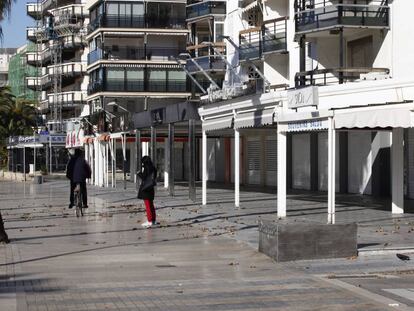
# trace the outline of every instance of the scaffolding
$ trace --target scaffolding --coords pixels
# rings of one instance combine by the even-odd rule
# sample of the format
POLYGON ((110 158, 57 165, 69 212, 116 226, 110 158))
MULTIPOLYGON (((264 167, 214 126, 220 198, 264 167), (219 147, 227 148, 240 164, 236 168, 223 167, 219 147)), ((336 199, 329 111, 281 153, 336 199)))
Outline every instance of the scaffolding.
POLYGON ((38 93, 43 95, 42 106, 47 108, 49 113, 48 122, 49 130, 58 133, 65 132, 62 112, 63 108, 62 91, 62 67, 64 63, 64 54, 63 50, 68 38, 70 37, 74 38, 79 36, 81 44, 86 33, 84 25, 84 5, 72 4, 60 7, 57 1, 54 1, 54 8, 45 12, 41 6, 41 0, 37 0, 37 6, 40 8, 38 14, 35 18, 37 22, 35 33, 36 38, 37 56, 36 58, 37 74, 36 84, 38 93), (41 55, 40 47, 47 41, 51 56, 51 65, 45 68, 41 55), (53 96, 45 92, 42 94, 43 89, 42 79, 46 74, 47 80, 51 82, 53 96), (50 96, 53 98, 53 102, 49 101, 50 96))
POLYGON ((29 43, 28 45, 18 50, 16 54, 11 57, 9 64, 8 77, 9 81, 9 85, 13 94, 18 98, 26 99, 31 100, 38 100, 38 93, 35 91, 28 88, 26 84, 26 77, 32 76, 36 76, 36 67, 28 65, 26 59, 26 53, 29 52, 35 51, 36 46, 32 43, 29 43))

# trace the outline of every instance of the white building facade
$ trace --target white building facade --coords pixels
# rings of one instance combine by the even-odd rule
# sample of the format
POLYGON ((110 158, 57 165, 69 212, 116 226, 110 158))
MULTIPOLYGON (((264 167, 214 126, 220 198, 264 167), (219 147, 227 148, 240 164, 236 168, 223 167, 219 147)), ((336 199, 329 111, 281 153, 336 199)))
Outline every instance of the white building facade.
POLYGON ((278 187, 278 216, 286 216, 286 189, 328 191, 329 222, 334 222, 335 192, 362 194, 392 198, 392 212, 403 213, 404 197, 413 199, 414 193, 414 134, 411 121, 414 95, 413 62, 410 52, 414 47, 407 28, 408 13, 414 6, 408 1, 362 1, 258 0, 254 1, 227 1, 227 16, 225 22, 225 35, 229 36, 227 43, 227 58, 233 65, 232 71, 228 70, 227 80, 240 80, 247 95, 205 105, 198 109, 203 123, 203 201, 207 202, 207 181, 227 180, 235 184, 235 205, 239 204, 238 194, 239 184, 278 187), (227 179, 220 176, 221 172, 227 173, 227 179), (217 168, 217 163, 226 166, 217 168))

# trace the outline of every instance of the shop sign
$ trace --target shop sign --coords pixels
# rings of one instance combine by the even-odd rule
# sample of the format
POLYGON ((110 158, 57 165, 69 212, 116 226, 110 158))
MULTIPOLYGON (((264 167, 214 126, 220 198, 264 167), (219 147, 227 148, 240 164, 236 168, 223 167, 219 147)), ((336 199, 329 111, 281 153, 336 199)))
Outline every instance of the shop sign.
POLYGON ((290 132, 304 131, 321 130, 326 130, 328 127, 328 119, 312 119, 310 120, 305 120, 290 122, 287 123, 287 131, 290 132))
POLYGON ((319 102, 318 88, 315 86, 308 86, 310 87, 306 87, 292 90, 288 90, 287 94, 288 106, 289 109, 296 109, 301 107, 314 106, 318 106, 319 102))
POLYGON ((83 147, 84 133, 83 129, 78 129, 80 130, 69 131, 67 132, 66 137, 66 145, 65 143, 66 148, 74 148, 83 147))

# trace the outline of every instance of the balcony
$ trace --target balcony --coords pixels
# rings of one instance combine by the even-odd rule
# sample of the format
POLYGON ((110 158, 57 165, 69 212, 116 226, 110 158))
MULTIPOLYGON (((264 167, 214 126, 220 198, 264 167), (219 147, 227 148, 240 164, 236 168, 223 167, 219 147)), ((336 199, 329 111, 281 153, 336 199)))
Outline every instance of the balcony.
POLYGON ((35 66, 40 64, 45 65, 49 64, 51 60, 51 56, 52 54, 50 49, 48 48, 47 48, 42 51, 38 53, 39 52, 27 52, 26 55, 27 64, 35 66))
POLYGON ((68 63, 65 63, 61 65, 55 65, 49 66, 47 67, 49 76, 50 75, 59 75, 63 78, 79 76, 86 72, 86 64, 85 64, 81 62, 72 62, 68 63))
POLYGON ((225 15, 226 13, 226 1, 203 1, 205 2, 200 2, 193 4, 187 6, 187 20, 193 19, 210 15, 225 15))
POLYGON ((317 3, 312 0, 296 0, 295 5, 295 19, 296 33, 307 33, 317 31, 327 30, 340 27, 359 28, 380 28, 385 29, 389 28, 389 11, 388 0, 371 0, 368 5, 366 0, 356 0, 354 4, 339 4, 338 1, 325 1, 317 3))
POLYGON ((29 89, 36 90, 44 90, 50 87, 52 82, 51 76, 47 74, 40 77, 27 77, 26 80, 26 84, 29 89))
POLYGON ((41 43, 48 41, 50 37, 50 29, 45 27, 39 27, 41 28, 35 27, 27 27, 26 30, 26 36, 29 41, 36 42, 40 41, 41 43))
POLYGON ((62 49, 65 50, 71 50, 76 49, 85 45, 86 43, 83 39, 83 37, 77 35, 74 35, 70 36, 66 36, 62 38, 62 49))
POLYGON ((287 17, 283 17, 276 19, 265 21, 260 27, 256 27, 241 31, 239 34, 239 57, 240 61, 249 60, 261 59, 263 55, 273 53, 287 53, 287 47, 286 33, 287 29, 287 17))
POLYGON ((74 107, 81 104, 85 102, 86 93, 82 91, 66 91, 68 92, 64 92, 56 94, 56 96, 52 93, 53 94, 48 94, 48 102, 51 107, 57 103, 61 103, 62 104, 62 108, 69 108, 74 107))
POLYGON ((188 92, 187 81, 185 80, 173 80, 161 79, 157 80, 143 79, 109 79, 106 81, 95 81, 90 83, 88 87, 88 95, 90 95, 99 92, 154 92, 165 93, 169 92, 174 93, 183 93, 188 92))
POLYGON ((41 4, 39 3, 27 3, 26 6, 27 15, 28 15, 35 19, 40 19, 41 17, 41 4))
POLYGON ((112 46, 111 48, 97 49, 93 51, 88 54, 88 65, 92 64, 100 60, 109 60, 114 61, 131 60, 162 61, 172 61, 182 52, 184 52, 184 48, 180 49, 181 48, 161 47, 148 47, 138 48, 131 46, 118 46, 115 48, 112 46))
POLYGON ((295 82, 296 86, 315 85, 319 86, 323 86, 335 84, 339 84, 352 82, 356 82, 370 80, 376 80, 385 79, 389 78, 389 68, 332 68, 330 69, 323 69, 310 71, 300 72, 295 75, 295 82))
POLYGON ((74 30, 81 29, 83 26, 83 18, 87 15, 87 11, 83 5, 70 5, 68 6, 53 10, 52 14, 54 17, 53 21, 54 25, 54 31, 62 35, 67 33, 67 28, 74 30))
MULTIPOLYGON (((194 59, 201 68, 205 71, 223 71, 223 73, 226 69, 226 64, 223 59, 222 60, 220 56, 215 55, 211 55, 209 56, 205 56, 199 57, 194 59)), ((201 72, 200 68, 191 60, 187 60, 186 64, 186 68, 190 73, 194 73, 201 72)))
POLYGON ((168 29, 186 29, 185 18, 168 18, 166 19, 159 16, 146 16, 142 15, 132 16, 127 16, 127 17, 116 15, 102 15, 89 23, 88 32, 91 33, 99 28, 145 28, 168 29))

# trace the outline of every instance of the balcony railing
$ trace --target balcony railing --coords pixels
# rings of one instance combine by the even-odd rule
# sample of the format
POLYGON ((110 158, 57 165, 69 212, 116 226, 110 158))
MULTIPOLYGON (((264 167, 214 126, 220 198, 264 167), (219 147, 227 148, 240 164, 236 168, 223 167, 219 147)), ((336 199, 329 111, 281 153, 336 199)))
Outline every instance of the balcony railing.
POLYGON ((46 42, 51 36, 51 31, 50 29, 46 27, 42 27, 38 28, 39 27, 27 27, 26 30, 26 36, 29 41, 36 42, 39 40, 42 42, 46 42))
POLYGON ((287 49, 287 42, 286 38, 287 24, 288 16, 264 22, 262 26, 244 30, 239 33, 239 40, 240 44, 239 49, 239 60, 252 60, 261 58, 265 53, 284 53, 287 49))
POLYGON ((27 3, 26 6, 27 15, 31 16, 32 18, 39 19, 41 16, 41 4, 37 3, 27 3))
MULTIPOLYGON (((206 56, 198 57, 194 59, 201 68, 206 71, 222 71, 226 70, 226 64, 223 59, 222 60, 220 56, 214 55, 209 55, 211 56, 206 56)), ((190 60, 187 60, 186 64, 186 68, 189 72, 194 73, 200 71, 200 68, 194 64, 194 62, 190 60)))
POLYGON ((175 92, 173 93, 188 92, 187 81, 185 80, 169 80, 165 79, 161 80, 154 80, 146 79, 148 80, 113 79, 109 79, 106 81, 93 81, 89 84, 88 89, 88 95, 99 92, 175 92))
POLYGON ((88 29, 89 33, 90 33, 99 28, 150 28, 173 29, 185 29, 186 25, 185 18, 165 18, 158 16, 131 16, 126 17, 117 15, 102 15, 89 23, 88 29))
POLYGON ((35 65, 40 63, 43 65, 47 65, 51 60, 51 50, 48 48, 47 48, 42 51, 38 52, 28 52, 26 53, 26 57, 27 63, 31 65, 35 65))
POLYGON ((56 94, 56 96, 52 93, 48 95, 48 102, 51 106, 52 105, 56 103, 61 103, 65 107, 72 107, 72 106, 81 104, 84 100, 86 96, 86 93, 82 91, 67 91, 60 93, 56 94))
POLYGON ((131 46, 119 46, 115 48, 106 48, 102 49, 98 48, 94 50, 88 54, 88 65, 92 64, 97 61, 102 59, 107 60, 142 60, 165 61, 171 61, 186 49, 182 48, 158 47, 148 47, 138 48, 131 46))
POLYGON ((295 82, 296 86, 315 85, 322 86, 334 84, 351 82, 355 82, 363 80, 372 80, 383 79, 388 78, 389 70, 388 68, 332 68, 328 69, 321 69, 317 70, 300 72, 295 75, 295 82))
POLYGON ((201 2, 187 6, 187 19, 191 19, 208 15, 225 15, 226 13, 226 1, 204 1, 206 2, 201 2))
POLYGON ((71 77, 80 75, 85 72, 86 72, 86 64, 85 64, 81 62, 71 62, 69 63, 64 63, 60 65, 55 65, 49 66, 47 67, 49 76, 50 75, 55 75, 53 74, 61 75, 64 77, 71 77))
POLYGON ((27 87, 31 89, 36 90, 40 88, 42 89, 46 89, 51 86, 52 79, 50 75, 47 74, 40 77, 27 77, 26 79, 26 83, 27 87))
POLYGON ((295 18, 296 32, 303 33, 323 29, 333 28, 338 26, 359 27, 389 28, 389 11, 388 0, 371 0, 368 5, 366 1, 357 0, 355 4, 340 4, 336 1, 321 1, 316 3, 309 0, 298 0, 295 4, 295 18))

